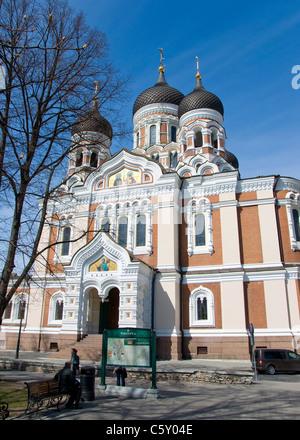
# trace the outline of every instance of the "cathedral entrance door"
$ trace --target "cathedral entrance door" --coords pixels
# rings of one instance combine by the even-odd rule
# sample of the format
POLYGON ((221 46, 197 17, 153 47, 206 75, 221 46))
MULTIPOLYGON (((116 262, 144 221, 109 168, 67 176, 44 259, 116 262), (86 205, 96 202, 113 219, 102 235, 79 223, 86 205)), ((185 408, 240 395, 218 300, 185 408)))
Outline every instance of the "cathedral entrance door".
POLYGON ((104 329, 118 328, 119 316, 119 292, 118 288, 112 288, 109 293, 108 297, 101 303, 100 308, 99 333, 103 333, 104 329))

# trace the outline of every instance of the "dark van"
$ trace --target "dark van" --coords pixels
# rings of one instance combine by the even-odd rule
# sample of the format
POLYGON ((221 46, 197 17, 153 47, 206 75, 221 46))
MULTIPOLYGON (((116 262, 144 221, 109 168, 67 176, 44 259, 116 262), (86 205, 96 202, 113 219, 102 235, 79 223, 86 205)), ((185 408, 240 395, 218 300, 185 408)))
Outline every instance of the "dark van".
POLYGON ((256 364, 256 368, 258 372, 265 372, 272 375, 278 372, 300 372, 300 356, 293 351, 284 349, 256 349, 254 353, 256 364))

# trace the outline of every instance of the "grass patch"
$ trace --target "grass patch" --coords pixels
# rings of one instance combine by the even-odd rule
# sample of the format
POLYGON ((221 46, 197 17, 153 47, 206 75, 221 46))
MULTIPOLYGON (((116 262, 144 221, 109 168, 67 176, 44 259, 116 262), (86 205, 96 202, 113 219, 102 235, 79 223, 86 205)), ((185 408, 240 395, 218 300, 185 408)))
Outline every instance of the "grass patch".
POLYGON ((24 383, 14 381, 4 380, 0 379, 0 401, 4 401, 4 402, 8 403, 8 409, 11 416, 15 416, 20 414, 24 412, 27 407, 27 389, 24 383))

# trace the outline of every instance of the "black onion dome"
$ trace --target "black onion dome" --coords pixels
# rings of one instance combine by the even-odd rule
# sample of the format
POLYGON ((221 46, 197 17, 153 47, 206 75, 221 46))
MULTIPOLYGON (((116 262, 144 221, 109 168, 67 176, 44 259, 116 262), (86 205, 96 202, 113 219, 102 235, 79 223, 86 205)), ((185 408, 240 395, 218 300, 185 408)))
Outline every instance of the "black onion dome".
POLYGON ((100 114, 98 109, 97 100, 94 101, 92 108, 84 115, 78 118, 78 119, 75 123, 72 128, 72 135, 77 134, 84 132, 95 132, 103 134, 107 136, 111 140, 113 136, 112 128, 109 122, 102 116, 100 114))
POLYGON ((147 89, 140 94, 135 101, 133 108, 133 116, 141 108, 149 104, 164 103, 179 105, 182 100, 184 96, 181 92, 174 88, 169 86, 165 79, 164 75, 164 71, 161 67, 159 70, 159 77, 157 83, 152 87, 147 89))
POLYGON ((224 159, 231 165, 236 169, 240 168, 239 167, 239 163, 238 160, 234 154, 226 150, 225 153, 224 159))
POLYGON ((206 108, 215 110, 219 112, 223 117, 224 111, 223 104, 217 96, 210 92, 206 91, 202 84, 201 77, 198 73, 196 78, 196 85, 193 91, 189 94, 184 97, 181 102, 179 107, 178 114, 179 118, 184 114, 192 110, 206 108))

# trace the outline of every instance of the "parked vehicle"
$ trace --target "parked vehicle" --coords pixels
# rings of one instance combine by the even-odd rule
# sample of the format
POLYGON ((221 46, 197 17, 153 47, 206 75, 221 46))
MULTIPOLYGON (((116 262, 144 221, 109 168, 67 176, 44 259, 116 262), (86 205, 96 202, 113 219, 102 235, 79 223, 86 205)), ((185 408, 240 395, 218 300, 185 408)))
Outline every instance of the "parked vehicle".
MULTIPOLYGON (((300 356, 293 351, 284 349, 256 349, 254 352, 254 356, 256 363, 256 370, 259 372, 265 372, 268 374, 274 374, 277 372, 300 372, 300 356)), ((252 369, 254 366, 252 363, 252 369)))

